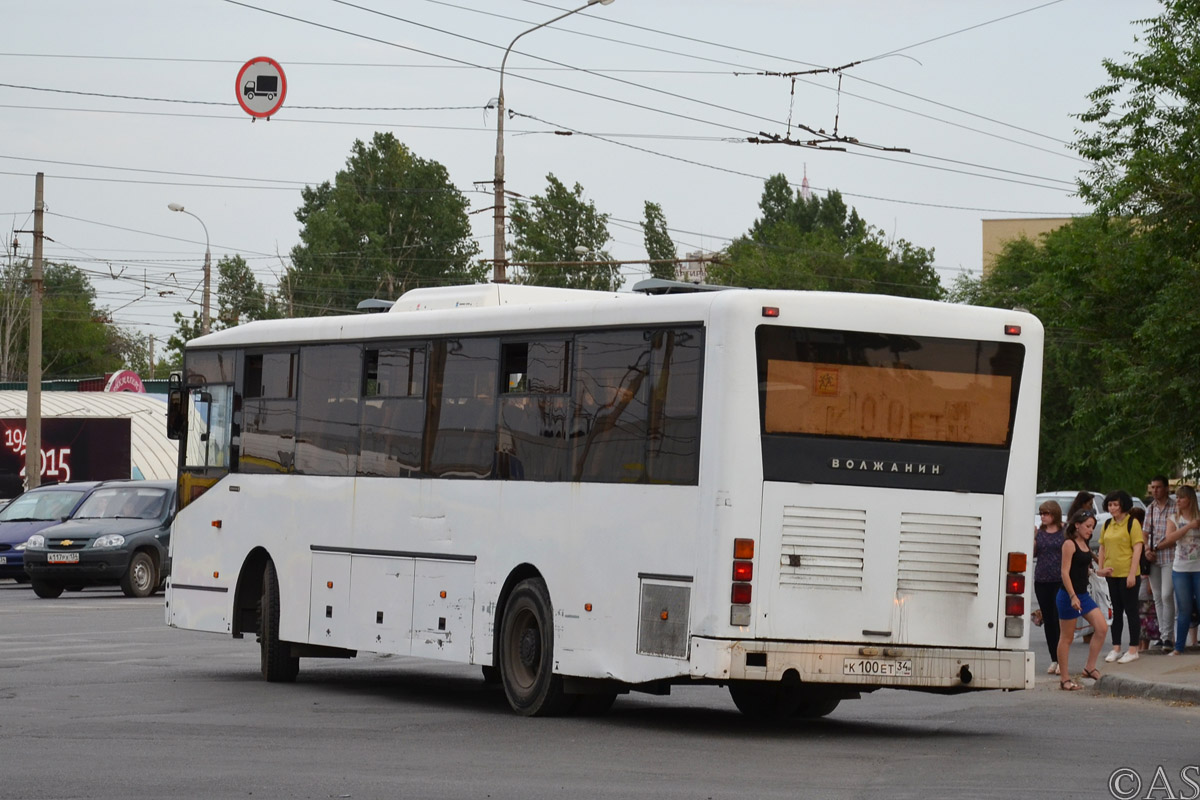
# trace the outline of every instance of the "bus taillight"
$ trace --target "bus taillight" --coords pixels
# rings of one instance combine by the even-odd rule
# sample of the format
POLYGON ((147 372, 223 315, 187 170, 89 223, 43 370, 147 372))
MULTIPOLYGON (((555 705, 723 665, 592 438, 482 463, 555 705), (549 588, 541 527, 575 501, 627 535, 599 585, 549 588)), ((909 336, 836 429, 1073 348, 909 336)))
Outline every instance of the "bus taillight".
POLYGON ((1008 569, 1005 581, 1006 585, 1004 634, 1006 638, 1020 638, 1024 632, 1025 601, 1024 596, 1026 584, 1027 554, 1019 552, 1009 552, 1006 559, 1008 569))
MULTIPOLYGON (((745 610, 748 618, 749 610, 748 605, 751 601, 752 595, 752 588, 750 583, 734 583, 732 587, 731 596, 731 602, 736 605, 744 605, 748 607, 745 610)), ((734 624, 748 624, 748 620, 747 623, 731 623, 734 624)), ((734 609, 735 615, 739 609, 734 609)))
POLYGON ((732 567, 731 607, 730 624, 741 627, 748 626, 751 620, 752 583, 753 573, 754 540, 739 538, 734 540, 734 559, 732 567))

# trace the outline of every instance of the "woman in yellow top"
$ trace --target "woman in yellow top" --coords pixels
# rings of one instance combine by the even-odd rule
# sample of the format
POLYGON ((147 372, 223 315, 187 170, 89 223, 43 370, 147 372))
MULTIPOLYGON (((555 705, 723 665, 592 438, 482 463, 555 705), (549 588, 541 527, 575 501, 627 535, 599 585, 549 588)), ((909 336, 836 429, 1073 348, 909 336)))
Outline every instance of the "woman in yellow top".
POLYGON ((1105 658, 1106 662, 1128 663, 1138 658, 1139 626, 1138 588, 1140 559, 1144 545, 1141 524, 1129 514, 1133 506, 1132 498, 1125 490, 1110 492, 1105 498, 1105 505, 1112 517, 1105 525, 1101 533, 1098 574, 1105 574, 1112 606, 1112 620, 1111 627, 1113 648, 1105 658), (1119 653, 1125 618, 1129 623, 1129 645, 1125 655, 1119 653))

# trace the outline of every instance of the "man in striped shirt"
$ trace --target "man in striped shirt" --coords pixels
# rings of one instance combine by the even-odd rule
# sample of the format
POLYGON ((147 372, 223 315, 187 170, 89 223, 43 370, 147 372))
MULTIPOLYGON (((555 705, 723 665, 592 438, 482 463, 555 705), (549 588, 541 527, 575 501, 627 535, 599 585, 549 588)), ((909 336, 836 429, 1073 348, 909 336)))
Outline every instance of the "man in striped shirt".
POLYGON ((1149 487, 1153 501, 1147 506, 1143 532, 1146 539, 1147 553, 1153 560, 1149 576, 1161 638, 1162 652, 1169 652, 1173 647, 1173 634, 1175 622, 1175 608, 1172 571, 1175 550, 1174 546, 1159 548, 1167 530, 1167 520, 1177 514, 1175 503, 1168 495, 1168 480, 1164 475, 1157 475, 1151 481, 1149 487))

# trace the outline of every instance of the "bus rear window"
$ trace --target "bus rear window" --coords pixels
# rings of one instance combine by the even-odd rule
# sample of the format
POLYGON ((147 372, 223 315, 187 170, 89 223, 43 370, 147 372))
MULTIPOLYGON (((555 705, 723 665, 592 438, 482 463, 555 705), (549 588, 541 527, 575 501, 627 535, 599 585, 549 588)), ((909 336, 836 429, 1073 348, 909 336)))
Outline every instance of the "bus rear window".
POLYGON ((1024 348, 1013 342, 976 341, 850 331, 762 326, 756 331, 762 428, 764 434, 790 434, 855 439, 1005 447, 1010 442, 1024 348))

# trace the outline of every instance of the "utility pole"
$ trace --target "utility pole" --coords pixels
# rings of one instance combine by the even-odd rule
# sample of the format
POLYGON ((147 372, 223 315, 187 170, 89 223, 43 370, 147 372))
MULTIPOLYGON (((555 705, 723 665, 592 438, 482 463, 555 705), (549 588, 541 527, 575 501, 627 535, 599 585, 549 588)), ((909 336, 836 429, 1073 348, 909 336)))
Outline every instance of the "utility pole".
POLYGON ((43 201, 44 173, 36 173, 32 265, 30 284, 30 320, 28 365, 26 434, 25 438, 26 454, 26 488, 33 489, 40 485, 41 455, 42 312, 43 280, 43 201))

